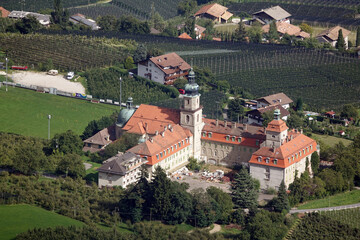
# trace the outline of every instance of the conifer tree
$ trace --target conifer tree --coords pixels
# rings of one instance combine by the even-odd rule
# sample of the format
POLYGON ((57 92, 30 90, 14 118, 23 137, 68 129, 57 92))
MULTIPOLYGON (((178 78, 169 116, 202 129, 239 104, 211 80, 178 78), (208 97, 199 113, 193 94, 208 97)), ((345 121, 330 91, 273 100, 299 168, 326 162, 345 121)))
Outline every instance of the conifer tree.
POLYGON ((257 206, 257 198, 258 196, 254 181, 248 172, 247 168, 242 168, 240 172, 235 175, 234 183, 232 185, 232 194, 231 192, 233 202, 236 208, 241 208, 246 209, 244 208, 255 209, 257 206))
POLYGON ((343 36, 342 29, 340 29, 338 33, 338 38, 336 44, 336 48, 340 51, 344 51, 346 46, 345 45, 345 41, 343 36))
POLYGON ((279 35, 277 29, 277 27, 275 21, 274 21, 270 23, 269 34, 269 40, 272 44, 273 43, 277 40, 279 39, 279 35))
POLYGON ((274 199, 273 204, 274 210, 278 212, 282 212, 284 210, 288 211, 290 208, 288 197, 286 192, 286 188, 285 185, 284 180, 280 183, 278 194, 276 198, 274 199))
POLYGON ((356 47, 360 46, 360 26, 357 27, 356 42, 356 47))
POLYGON ((320 161, 319 156, 317 152, 314 152, 311 157, 311 164, 312 172, 315 174, 317 174, 319 166, 320 161))
POLYGON ((238 25, 238 28, 236 29, 234 39, 235 37, 235 41, 245 41, 246 39, 246 33, 245 26, 242 20, 241 20, 238 25))

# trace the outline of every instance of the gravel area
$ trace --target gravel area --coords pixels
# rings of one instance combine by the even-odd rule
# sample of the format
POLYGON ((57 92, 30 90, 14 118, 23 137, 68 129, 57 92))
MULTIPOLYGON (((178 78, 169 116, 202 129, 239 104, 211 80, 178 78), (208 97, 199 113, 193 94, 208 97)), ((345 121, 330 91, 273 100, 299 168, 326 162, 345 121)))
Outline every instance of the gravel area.
POLYGON ((21 71, 14 71, 10 76, 16 84, 17 83, 28 86, 33 85, 50 88, 50 87, 55 88, 62 91, 73 93, 78 93, 85 94, 85 89, 80 82, 72 82, 64 78, 65 77, 61 74, 54 76, 39 72, 21 71))

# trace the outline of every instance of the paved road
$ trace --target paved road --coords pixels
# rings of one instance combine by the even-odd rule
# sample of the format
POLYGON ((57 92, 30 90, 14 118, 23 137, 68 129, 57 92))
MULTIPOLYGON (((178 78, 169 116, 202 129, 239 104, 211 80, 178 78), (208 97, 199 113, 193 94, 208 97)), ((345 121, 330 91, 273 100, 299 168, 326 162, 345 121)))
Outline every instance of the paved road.
POLYGON ((301 209, 303 210, 295 209, 291 209, 290 211, 291 215, 293 213, 307 213, 319 211, 328 211, 341 210, 353 208, 358 208, 360 207, 360 203, 355 204, 347 205, 332 207, 321 208, 313 209, 301 209))

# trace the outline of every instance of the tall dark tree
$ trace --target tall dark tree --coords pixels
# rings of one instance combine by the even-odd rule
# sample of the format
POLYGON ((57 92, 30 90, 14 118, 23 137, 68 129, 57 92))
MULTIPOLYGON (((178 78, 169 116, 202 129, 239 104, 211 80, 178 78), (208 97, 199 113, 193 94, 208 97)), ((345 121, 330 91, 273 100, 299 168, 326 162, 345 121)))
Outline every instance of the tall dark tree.
POLYGON ((236 121, 241 120, 245 113, 244 106, 243 108, 244 101, 238 98, 231 100, 228 105, 228 116, 232 121, 236 121))
POLYGON ((283 210, 288 211, 290 208, 288 197, 287 192, 286 194, 286 189, 285 185, 284 180, 280 184, 278 192, 277 197, 273 199, 273 206, 274 210, 278 212, 282 212, 283 210))
POLYGON ((234 36, 234 40, 242 42, 246 40, 246 34, 245 25, 242 20, 242 18, 238 25, 238 27, 235 31, 234 36))
POLYGON ((303 102, 302 98, 298 98, 296 101, 296 110, 298 111, 302 111, 303 109, 303 102))
POLYGON ((242 168, 239 173, 236 174, 234 179, 234 183, 232 185, 232 192, 231 194, 233 202, 236 208, 241 208, 245 209, 246 208, 254 210, 257 206, 257 200, 258 194, 255 185, 254 181, 248 172, 247 168, 242 168))
POLYGON ((27 34, 37 30, 41 28, 41 26, 39 22, 36 18, 32 16, 27 16, 29 17, 25 17, 15 23, 15 29, 21 33, 23 34, 27 34))
POLYGON ((197 2, 194 0, 183 0, 178 4, 177 8, 178 14, 186 16, 189 16, 193 10, 197 7, 197 2))
POLYGON ((66 175, 74 178, 83 177, 85 176, 85 170, 84 165, 80 156, 76 154, 72 153, 70 153, 62 156, 60 161, 58 164, 57 171, 66 175))
POLYGON ((356 47, 360 46, 360 26, 357 27, 356 38, 356 47))
POLYGON ((60 0, 54 0, 54 10, 55 11, 51 12, 51 22, 54 24, 58 24, 64 27, 65 26, 66 26, 69 21, 69 13, 67 9, 64 10, 62 5, 62 1, 60 0))
POLYGON ((57 151, 61 152, 65 154, 70 153, 74 153, 81 154, 82 152, 83 143, 80 137, 70 130, 66 131, 66 132, 57 134, 51 139, 50 146, 51 151, 57 151))
POLYGON ((356 119, 358 117, 358 113, 357 109, 354 105, 350 104, 345 104, 347 105, 344 105, 341 113, 341 117, 346 118, 352 118, 356 119))
POLYGON ((346 47, 345 45, 345 41, 343 36, 342 29, 340 29, 338 33, 338 38, 336 44, 336 48, 340 51, 345 51, 346 47))
POLYGON ((97 18, 97 23, 101 29, 102 30, 106 31, 110 31, 115 30, 116 23, 117 21, 115 17, 111 15, 104 15, 106 16, 101 16, 97 18))
POLYGON ((136 49, 133 56, 133 61, 136 63, 146 60, 147 56, 147 49, 144 44, 139 44, 136 49))
POLYGON ((14 169, 23 173, 27 175, 32 174, 39 170, 43 168, 45 159, 45 156, 42 150, 43 145, 38 142, 24 142, 24 144, 18 148, 16 152, 15 157, 13 160, 13 169, 14 169))
POLYGON ((318 172, 320 161, 320 159, 318 153, 316 151, 312 154, 311 159, 311 168, 314 174, 317 174, 318 172))
POLYGON ((274 21, 273 20, 270 24, 269 33, 268 32, 269 40, 272 43, 276 42, 279 38, 279 34, 277 30, 276 22, 274 21))
POLYGON ((231 197, 228 193, 226 193, 220 189, 216 187, 210 186, 212 187, 207 188, 206 193, 211 197, 218 203, 220 214, 218 221, 225 223, 228 221, 229 217, 231 214, 233 207, 233 203, 231 197))
POLYGON ((211 197, 203 190, 203 189, 199 188, 198 189, 194 189, 192 192, 193 206, 192 214, 190 219, 190 223, 194 226, 199 227, 206 227, 210 225, 216 221, 220 215, 220 208, 217 202, 211 197))
POLYGON ((185 22, 184 31, 193 39, 197 38, 196 37, 195 28, 195 18, 188 18, 185 22))

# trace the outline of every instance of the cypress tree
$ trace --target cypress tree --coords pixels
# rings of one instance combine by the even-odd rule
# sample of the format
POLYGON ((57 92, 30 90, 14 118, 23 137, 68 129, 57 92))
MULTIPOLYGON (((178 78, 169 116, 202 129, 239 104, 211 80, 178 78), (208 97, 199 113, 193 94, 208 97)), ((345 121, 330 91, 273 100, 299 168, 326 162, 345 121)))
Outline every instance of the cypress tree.
POLYGON ((282 212, 284 210, 288 211, 290 208, 288 197, 286 192, 286 188, 283 180, 280 185, 279 188, 278 195, 276 199, 274 199, 274 203, 273 204, 274 210, 278 212, 282 212))
POLYGON ((254 181, 248 172, 247 168, 242 168, 240 172, 235 175, 234 183, 232 185, 232 194, 231 192, 233 202, 236 208, 248 208, 254 210, 257 206, 257 198, 258 196, 254 181))
POLYGON ((360 26, 357 27, 356 42, 356 47, 359 46, 360 46, 360 26))
POLYGON ((234 37, 235 41, 245 41, 246 33, 245 26, 242 20, 242 18, 238 25, 238 27, 235 32, 235 36, 234 37))
POLYGON ((274 21, 270 23, 269 34, 269 39, 271 43, 273 43, 277 40, 279 39, 279 35, 277 31, 277 27, 275 21, 274 21))
POLYGON ((345 41, 343 36, 342 29, 340 29, 338 33, 338 38, 336 44, 336 48, 340 51, 345 51, 345 41))
POLYGON ((311 167, 314 174, 316 174, 318 171, 320 161, 319 156, 317 152, 314 152, 311 157, 311 167))

